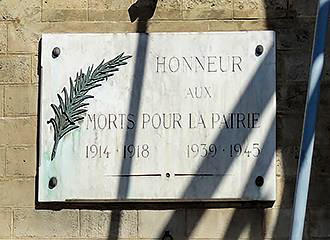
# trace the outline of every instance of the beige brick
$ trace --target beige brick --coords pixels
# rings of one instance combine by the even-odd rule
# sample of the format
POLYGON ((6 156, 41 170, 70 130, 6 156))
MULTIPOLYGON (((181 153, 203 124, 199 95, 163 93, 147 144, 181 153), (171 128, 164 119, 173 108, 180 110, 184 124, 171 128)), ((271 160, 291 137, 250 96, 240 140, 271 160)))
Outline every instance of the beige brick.
POLYGON ((6 153, 6 149, 4 147, 0 147, 0 178, 5 176, 5 165, 6 153))
POLYGON ((185 218, 185 210, 167 210, 157 211, 145 210, 138 212, 139 216, 139 238, 155 238, 159 239, 163 236, 165 231, 170 231, 170 233, 174 239, 184 239, 185 233, 185 225, 186 227, 185 218))
POLYGON ((118 232, 118 238, 127 238, 131 239, 137 237, 137 211, 101 211, 95 211, 83 210, 80 212, 81 218, 81 237, 105 238, 116 237, 118 232))
POLYGON ((23 118, 0 118, 0 131, 1 133, 0 144, 10 144, 14 145, 23 144, 30 144, 32 145, 36 143, 36 128, 37 122, 35 117, 29 117, 23 118))
POLYGON ((330 239, 330 227, 329 229, 330 223, 330 209, 312 209, 314 210, 310 210, 310 222, 311 220, 310 227, 311 237, 326 239, 330 239))
POLYGON ((38 56, 33 56, 32 59, 32 82, 33 84, 37 84, 39 82, 38 63, 39 59, 38 61, 38 56))
POLYGON ((115 6, 119 6, 119 9, 123 9, 124 6, 129 7, 132 2, 131 0, 125 1, 127 0, 121 1, 117 1, 113 2, 112 0, 89 0, 89 9, 105 10, 112 9, 113 7, 113 3, 115 6), (125 4, 125 5, 123 4, 124 2, 125 4))
MULTIPOLYGON (((137 0, 120 0, 122 1, 113 0, 109 1, 111 0, 90 0, 89 4, 90 6, 90 7, 94 4, 99 4, 95 2, 101 2, 99 3, 104 4, 104 2, 107 7, 108 9, 110 5, 110 9, 119 10, 124 10, 128 11, 128 8, 137 0)), ((101 7, 103 8, 104 5, 101 7)))
POLYGON ((34 23, 22 25, 16 24, 9 24, 8 29, 9 37, 8 48, 9 52, 25 52, 34 53, 36 56, 38 52, 38 43, 42 33, 84 33, 88 32, 95 33, 123 32, 135 32, 138 26, 129 22, 86 22, 83 24, 79 22, 59 22, 57 23, 34 23))
POLYGON ((51 30, 51 28, 50 24, 37 23, 21 24, 20 24, 13 23, 8 25, 8 51, 11 52, 28 52, 36 54, 38 53, 38 45, 41 34, 43 31, 47 31, 47 28, 51 30))
POLYGON ((153 17, 151 18, 154 19, 169 19, 167 20, 181 19, 183 18, 182 5, 182 1, 180 0, 158 0, 156 9, 153 17))
POLYGON ((5 23, 1 23, 0 21, 0 53, 5 53, 7 50, 7 25, 5 23))
MULTIPOLYGON (((209 31, 241 31, 272 30, 276 32, 276 40, 278 56, 278 70, 283 71, 283 73, 279 73, 279 81, 283 81, 287 75, 283 76, 281 75, 288 73, 297 75, 296 78, 298 81, 300 76, 304 76, 306 70, 299 68, 299 70, 305 71, 301 73, 300 72, 294 73, 302 60, 308 65, 310 60, 307 49, 311 49, 313 37, 314 22, 313 19, 307 18, 296 18, 292 19, 270 19, 248 20, 239 20, 209 21, 209 31), (284 63, 289 63, 297 66, 290 70, 290 65, 284 66, 287 68, 282 69, 284 63), (286 50, 294 50, 295 48, 300 51, 289 52, 286 50), (286 52, 283 51, 279 52, 279 50, 285 50, 286 52), (292 53, 292 57, 288 55, 292 53), (287 57, 290 59, 283 59, 287 57), (307 54, 307 60, 305 57, 307 54)), ((330 56, 330 49, 329 51, 329 58, 330 56)), ((328 71, 330 73, 330 66, 328 71)))
POLYGON ((209 21, 209 31, 244 31, 255 30, 253 31, 260 30, 266 30, 268 29, 268 25, 267 21, 261 20, 248 20, 244 21, 238 20, 225 20, 223 21, 209 21))
POLYGON ((44 210, 23 209, 15 209, 14 212, 14 236, 19 237, 76 237, 79 235, 78 214, 77 210, 48 211, 44 210))
POLYGON ((11 231, 11 213, 10 209, 0 208, 0 238, 10 237, 11 231))
POLYGON ((4 97, 5 96, 4 93, 4 87, 0 86, 0 117, 4 116, 4 106, 5 102, 4 97))
POLYGON ((187 233, 190 238, 202 238, 229 239, 248 238, 257 240, 262 238, 262 214, 261 210, 257 209, 197 209, 193 210, 187 210, 187 233))
POLYGON ((89 3, 89 20, 94 21, 119 21, 123 20, 128 21, 129 19, 128 8, 131 6, 132 2, 131 0, 123 0, 119 1, 111 0, 90 0, 89 3))
POLYGON ((268 18, 275 17, 277 18, 286 16, 287 8, 287 0, 234 0, 234 18, 268 18))
POLYGON ((95 33, 123 32, 135 32, 137 27, 137 23, 133 24, 129 22, 86 22, 83 24, 80 22, 68 22, 48 23, 42 22, 44 23, 17 24, 12 23, 8 25, 8 52, 19 52, 38 54, 38 43, 42 33, 84 33, 88 32, 95 33))
POLYGON ((90 9, 89 12, 89 20, 92 21, 118 21, 116 20, 128 21, 129 19, 129 15, 127 11, 128 10, 106 10, 90 9))
POLYGON ((29 56, 25 56, 7 55, 9 56, 0 55, 0 84, 3 83, 24 83, 31 82, 31 57, 29 56))
POLYGON ((6 175, 9 176, 35 176, 36 166, 36 146, 31 146, 29 147, 9 147, 7 148, 6 163, 6 175))
POLYGON ((277 172, 277 176, 283 177, 284 178, 288 176, 295 176, 297 171, 297 165, 299 157, 299 152, 300 146, 298 145, 294 146, 288 145, 290 146, 278 146, 278 148, 276 154, 277 172))
POLYGON ((233 0, 216 0, 218 1, 210 0, 183 0, 183 18, 186 19, 232 19, 233 17, 233 0))
POLYGON ((10 86, 5 88, 5 115, 8 116, 31 115, 36 115, 37 111, 38 90, 37 86, 33 86, 29 85, 27 86, 10 86))
POLYGON ((291 208, 293 207, 295 188, 295 177, 278 177, 276 183, 276 200, 274 206, 274 207, 281 208, 291 208))
POLYGON ((150 26, 150 22, 147 22, 149 23, 135 21, 134 23, 126 22, 117 22, 117 25, 112 27, 114 33, 115 32, 146 32, 145 29, 149 29, 147 31, 147 32, 150 31, 149 26, 150 26), (147 28, 146 27, 147 25, 147 28))
POLYGON ((71 1, 63 0, 43 0, 42 7, 44 9, 84 9, 88 7, 88 0, 69 0, 71 1))
POLYGON ((41 17, 41 1, 39 0, 4 0, 0 1, 0 18, 4 19, 5 20, 14 20, 18 22, 33 22, 40 21, 41 17))
POLYGON ((88 1, 86 0, 72 0, 68 1, 64 0, 43 0, 43 3, 42 8, 43 6, 42 15, 42 21, 55 21, 53 22, 62 21, 80 21, 87 20, 88 18, 88 1))
POLYGON ((0 206, 3 207, 25 207, 34 206, 34 183, 33 179, 29 179, 25 178, 26 179, 19 179, 1 180, 0 183, 0 206))
POLYGON ((154 21, 156 22, 150 22, 148 27, 148 31, 153 32, 203 32, 208 31, 208 25, 207 21, 182 21, 178 22, 174 21, 162 21, 158 22, 154 21))
MULTIPOLYGON (((273 208, 271 209, 265 209, 265 218, 264 223, 265 231, 264 236, 265 238, 278 239, 289 239, 290 234, 291 224, 292 209, 283 209, 273 208)), ((305 222, 304 235, 303 239, 309 239, 308 236, 309 229, 308 228, 308 217, 306 214, 305 222)))
POLYGON ((88 19, 88 10, 86 9, 44 9, 42 12, 42 21, 49 22, 72 21, 87 21, 88 19))
MULTIPOLYGON (((95 33, 124 32, 136 32, 138 28, 138 23, 122 22, 84 22, 83 24, 79 22, 60 22, 56 23, 34 23, 21 25, 19 24, 8 24, 9 36, 8 50, 11 52, 28 52, 36 54, 38 53, 38 43, 42 32, 43 33, 84 33, 88 32, 95 33)), ((208 21, 150 21, 148 30, 152 32, 158 32, 162 31, 167 32, 176 32, 174 31, 185 32, 191 31, 193 32, 208 31, 208 21)))
POLYGON ((133 24, 129 22, 86 22, 82 24, 78 22, 65 22, 61 23, 51 24, 52 30, 52 32, 70 33, 74 32, 77 33, 84 33, 88 32, 95 33, 99 33, 120 32, 135 32, 136 28, 136 24, 133 24))

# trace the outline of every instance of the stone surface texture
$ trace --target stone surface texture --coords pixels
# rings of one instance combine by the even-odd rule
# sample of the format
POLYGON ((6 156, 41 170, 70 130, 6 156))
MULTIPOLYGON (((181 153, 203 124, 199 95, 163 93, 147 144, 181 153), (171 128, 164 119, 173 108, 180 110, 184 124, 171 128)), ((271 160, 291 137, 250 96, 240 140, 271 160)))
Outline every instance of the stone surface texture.
POLYGON ((5 165, 6 155, 6 151, 5 153, 6 149, 3 147, 1 147, 0 150, 0 177, 4 177, 5 175, 5 165))
POLYGON ((7 50, 7 25, 4 23, 0 23, 0 53, 5 53, 7 50))
MULTIPOLYGON (((55 239, 59 240, 80 239, 149 239, 161 239, 167 230, 175 239, 226 240, 288 239, 302 124, 315 17, 315 11, 318 1, 283 0, 159 0, 152 18, 146 23, 131 22, 127 10, 134 1, 122 0, 0 0, 0 7, 0 239, 55 239), (201 203, 170 204, 138 203, 127 206, 100 204, 89 210, 76 206, 61 211, 34 209, 42 206, 35 202, 35 187, 37 140, 37 113, 35 109, 38 96, 34 90, 41 88, 37 74, 38 64, 38 44, 42 33, 84 33, 140 32, 146 30, 150 32, 189 32, 264 30, 276 30, 277 74, 277 137, 276 143, 277 181, 277 199, 272 206, 251 205, 248 209, 238 209, 229 202, 223 206, 201 203), (113 208, 118 210, 104 211, 113 208), (133 210, 121 210, 129 208, 133 210)), ((316 133, 316 142, 304 234, 304 239, 322 240, 330 238, 330 166, 329 109, 330 51, 328 47, 325 63, 324 79, 322 80, 320 110, 318 116, 319 122, 316 133)))
POLYGON ((33 146, 25 146, 9 147, 7 148, 6 163, 6 175, 8 176, 12 176, 19 177, 17 176, 26 177, 31 177, 35 176, 36 163, 35 158, 36 160, 36 154, 35 145, 31 145, 33 146))
POLYGON ((5 109, 4 109, 6 116, 17 116, 32 115, 36 115, 37 113, 37 94, 38 88, 35 86, 28 86, 30 87, 22 86, 10 86, 5 88, 5 109))
POLYGON ((60 237, 75 237, 79 236, 79 223, 78 210, 64 210, 55 212, 55 211, 40 210, 28 209, 18 209, 14 211, 14 225, 13 227, 15 236, 20 237, 60 237))
MULTIPOLYGON (((42 79, 39 132, 40 139, 39 152, 40 160, 39 201, 62 201, 71 199, 148 200, 217 200, 235 199, 244 201, 251 200, 275 200, 275 194, 275 51, 275 33, 271 31, 212 33, 196 33, 102 34, 43 34, 41 56, 42 79), (131 56, 108 81, 102 81, 100 86, 87 93, 95 97, 88 104, 86 117, 75 124, 79 127, 58 141, 57 152, 53 152, 55 128, 47 122, 54 118, 52 104, 58 105, 59 90, 65 88, 70 91, 69 78, 78 71, 87 72, 87 67, 100 62, 105 58, 107 62, 122 52, 131 56), (59 176, 61 183, 50 192, 48 185, 48 175, 59 176), (126 129, 135 134, 134 146, 128 146, 125 139, 126 129), (140 50, 134 49, 137 44, 144 46, 148 45, 149 52, 144 59, 140 59, 140 50), (140 91, 144 93, 139 98, 140 106, 128 107, 132 96, 138 96, 140 91), (130 188, 118 189, 122 180, 117 177, 123 175, 129 182, 130 188), (63 53, 57 58, 50 56, 54 46, 58 46, 63 53), (125 161, 133 163, 130 172, 122 172, 122 165, 125 161), (264 53, 259 56, 252 54, 258 44, 263 45, 264 53), (263 184, 260 188, 254 183, 257 176, 263 176, 263 184), (135 81, 143 81, 143 87, 137 87, 135 81), (244 41, 249 41, 249 45, 238 45, 244 41), (55 159, 49 164, 49 158, 54 155, 55 159), (80 62, 85 56, 89 61, 80 62), (80 183, 79 188, 75 188, 76 182, 80 183), (136 79, 132 76, 144 76, 136 79), (193 45, 200 48, 192 49, 193 45)), ((62 129, 62 124, 58 121, 56 129, 62 129)))
POLYGON ((121 238, 133 239, 137 237, 138 222, 137 211, 132 210, 130 211, 115 211, 117 210, 109 211, 97 211, 83 210, 80 212, 81 230, 81 236, 87 238, 91 238, 96 237, 101 238, 114 237, 117 235, 121 238), (117 228, 111 227, 113 224, 117 228))

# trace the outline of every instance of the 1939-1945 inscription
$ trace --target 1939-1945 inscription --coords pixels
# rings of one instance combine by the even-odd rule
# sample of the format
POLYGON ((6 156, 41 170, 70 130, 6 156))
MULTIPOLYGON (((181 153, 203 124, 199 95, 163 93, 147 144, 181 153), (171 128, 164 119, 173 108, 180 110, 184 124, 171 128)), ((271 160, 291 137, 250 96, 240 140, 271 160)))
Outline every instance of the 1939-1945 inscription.
POLYGON ((274 33, 270 31, 257 32, 201 33, 107 34, 45 34, 42 39, 42 78, 39 156, 39 201, 64 201, 68 200, 87 201, 125 201, 138 200, 142 201, 229 200, 275 200, 275 60, 274 33))

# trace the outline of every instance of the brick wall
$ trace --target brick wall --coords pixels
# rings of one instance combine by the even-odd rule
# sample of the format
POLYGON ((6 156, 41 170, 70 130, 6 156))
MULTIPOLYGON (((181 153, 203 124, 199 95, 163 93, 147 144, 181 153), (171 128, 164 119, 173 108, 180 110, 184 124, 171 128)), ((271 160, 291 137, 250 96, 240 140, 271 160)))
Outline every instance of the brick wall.
MULTIPOLYGON (((68 209, 59 211, 45 210, 35 210, 36 145, 38 85, 37 68, 38 42, 42 32, 136 32, 138 25, 129 21, 127 10, 134 1, 128 0, 0 0, 0 239, 43 239, 47 238, 68 239, 150 239, 159 238, 168 229, 175 239, 288 239, 296 173, 309 63, 315 18, 316 0, 305 1, 299 0, 231 0, 159 0, 154 16, 147 24, 149 32, 190 31, 194 32, 207 31, 275 30, 277 34, 277 200, 271 208, 254 207, 243 209, 236 209, 229 205, 225 208, 193 208, 189 204, 180 206, 174 210, 147 210, 140 206, 139 210, 98 210, 68 209)), ((326 68, 322 86, 319 118, 305 230, 305 239, 330 239, 330 149, 330 108, 328 94, 330 90, 330 64, 326 68)))

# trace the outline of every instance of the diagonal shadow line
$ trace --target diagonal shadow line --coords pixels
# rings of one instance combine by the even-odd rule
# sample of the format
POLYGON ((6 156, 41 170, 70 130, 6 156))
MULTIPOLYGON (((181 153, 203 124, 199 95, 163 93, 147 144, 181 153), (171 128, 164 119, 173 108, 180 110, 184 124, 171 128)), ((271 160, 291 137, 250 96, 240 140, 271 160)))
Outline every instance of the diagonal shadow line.
POLYGON ((278 225, 278 219, 276 225, 277 227, 278 225))
MULTIPOLYGON (((236 210, 232 216, 228 225, 228 227, 224 236, 224 240, 230 237, 232 239, 238 239, 241 233, 244 228, 243 227, 239 228, 240 232, 237 227, 233 227, 235 222, 239 217, 239 214, 237 210, 236 210), (234 232, 234 236, 230 235, 234 232)), ((314 138, 315 136, 309 133, 308 138, 306 138, 303 145, 308 146, 314 142, 314 138)), ((279 220, 280 216, 278 216, 276 222, 275 227, 272 229, 271 236, 274 237, 274 233, 278 231, 279 227, 279 220)), ((315 87, 310 97, 310 98, 312 102, 315 98, 319 98, 319 92, 315 90, 318 87, 315 87)), ((322 53, 321 51, 317 52, 316 53, 313 57, 314 60, 319 57, 322 53)), ((264 169, 263 168, 264 172, 260 172, 260 175, 264 175, 268 169, 270 165, 268 163, 268 167, 264 169)), ((251 181, 252 179, 253 181, 253 170, 250 175, 248 180, 247 183, 251 181)), ((262 163, 261 158, 258 158, 255 167, 262 163)), ((244 193, 246 193, 248 189, 247 188, 247 184, 246 184, 244 188, 244 193)), ((247 226, 246 225, 250 224, 249 222, 245 222, 243 225, 247 226)), ((283 200, 284 196, 283 194, 281 200, 283 200)), ((302 154, 307 154, 305 153, 299 153, 302 154)), ((315 113, 315 118, 317 117, 315 113)))
MULTIPOLYGON (((249 100, 251 92, 253 92, 253 89, 257 83, 260 79, 260 75, 259 71, 261 70, 266 63, 265 64, 265 60, 259 67, 253 78, 248 85, 245 90, 241 97, 231 112, 239 112, 241 105, 249 100)), ((275 93, 264 88, 263 93, 265 97, 264 100, 265 101, 263 106, 259 109, 260 115, 262 114, 265 109, 266 106, 271 99, 272 97, 275 93)), ((212 185, 212 187, 207 189, 208 190, 204 193, 207 193, 206 197, 211 197, 214 192, 220 183, 222 178, 218 178, 220 179, 216 185, 212 185)), ((207 158, 204 158, 204 159, 196 172, 203 172, 208 168, 207 164, 208 166, 207 158)), ((182 195, 183 197, 187 196, 187 195, 194 187, 193 181, 196 179, 194 177, 182 195)), ((224 130, 221 130, 214 142, 214 143, 218 142, 225 137, 227 133, 226 134, 224 130)), ((246 129, 243 130, 247 130, 242 133, 242 139, 241 141, 242 143, 246 141, 251 131, 246 129)), ((224 170, 227 172, 231 164, 228 164, 224 170)), ((231 163, 235 161, 236 157, 234 157, 231 163)), ((268 56, 266 58, 270 55, 267 52, 268 56)))
MULTIPOLYGON (((240 215, 239 210, 235 210, 235 211, 230 220, 228 226, 224 235, 223 239, 238 239, 244 228, 243 226, 251 225, 251 224, 248 219, 244 218, 242 224, 241 220, 242 220, 240 215), (237 224, 234 223, 239 222, 241 227, 237 229, 237 224)), ((265 151, 263 147, 261 151, 261 152, 255 163, 255 165, 251 172, 245 185, 244 188, 243 197, 246 193, 247 195, 249 183, 253 182, 256 176, 255 172, 257 171, 258 166, 265 163, 265 161, 262 156, 265 151)), ((274 130, 276 124, 275 117, 273 120, 270 128, 263 144, 263 146, 268 146, 271 140, 271 135, 274 130)), ((270 167, 273 159, 269 159, 269 162, 267 162, 267 167, 262 168, 259 170, 258 168, 258 175, 263 176, 266 174, 270 167)), ((257 236, 249 236, 253 239, 256 239, 257 236)))
MULTIPOLYGON (((269 51, 263 61, 258 68, 251 81, 249 82, 242 95, 234 107, 230 112, 239 112, 242 103, 246 102, 250 99, 250 94, 261 79, 262 74, 260 74, 261 69, 267 64, 270 64, 266 61, 270 55, 269 51)), ((265 109, 275 92, 268 89, 263 89, 264 101, 264 105, 260 107, 259 111, 261 115, 265 109)), ((222 181, 223 177, 220 177, 216 183, 208 186, 208 188, 204 190, 204 197, 211 197, 215 191, 222 181)), ((182 199, 188 196, 190 192, 194 191, 195 186, 195 182, 199 182, 197 177, 193 177, 182 195, 182 199)), ((163 229, 160 233, 161 234, 166 231, 169 227, 174 225, 176 221, 175 217, 179 210, 176 210, 172 215, 167 223, 163 229)), ((203 172, 208 169, 208 165, 207 158, 204 158, 196 172, 203 172)), ((221 130, 217 137, 212 143, 215 143, 221 140, 226 134, 224 130, 221 130)), ((200 216, 197 216, 196 220, 192 227, 193 229, 197 225, 205 211, 200 212, 200 216)), ((245 131, 242 137, 242 142, 245 142, 250 134, 251 131, 245 131)), ((224 167, 224 172, 227 173, 232 163, 235 161, 236 157, 234 157, 231 163, 224 167)), ((188 239, 191 233, 191 232, 186 234, 186 238, 188 239)), ((158 238, 162 238, 159 235, 158 238)))
MULTIPOLYGON (((226 239, 230 237, 234 239, 238 239, 240 234, 243 229, 244 228, 240 228, 241 232, 236 230, 238 229, 233 227, 234 223, 239 217, 238 211, 236 210, 232 216, 229 224, 223 239, 226 239), (233 236, 229 235, 233 232, 236 234, 233 236), (232 228, 235 231, 231 231, 232 228)), ((305 147, 306 150, 310 144, 314 144, 315 135, 311 134, 309 134, 307 139, 306 137, 302 143, 305 147)), ((280 219, 280 213, 277 217, 276 221, 275 226, 270 234, 270 236, 274 237, 274 234, 280 229, 279 225, 280 219)), ((317 91, 317 87, 316 85, 310 96, 310 100, 311 102, 316 101, 313 99, 319 98, 319 91, 317 91)), ((323 51, 319 48, 317 48, 315 54, 313 54, 312 59, 313 60, 317 59, 319 56, 323 54, 323 51)), ((312 121, 316 122, 317 113, 316 115, 315 113, 312 120, 307 119, 307 122, 312 121)), ((260 158, 258 158, 258 160, 256 164, 256 166, 261 163, 260 158)), ((300 151, 300 155, 303 155, 307 153, 300 151)), ((281 203, 284 198, 284 193, 281 197, 281 203)), ((251 180, 253 176, 251 174, 249 178, 251 182, 251 180)), ((245 226, 250 223, 249 222, 245 222, 244 224, 245 226)), ((247 190, 247 186, 245 186, 245 193, 247 190)), ((315 111, 317 112, 318 104, 315 111)), ((309 89, 312 86, 308 85, 309 89)), ((263 219, 264 217, 264 212, 262 217, 263 219)), ((293 214, 291 217, 293 218, 293 214)), ((320 82, 317 83, 320 84, 320 82)), ((261 236, 264 237, 266 236, 261 236)))
MULTIPOLYGON (((144 78, 146 59, 147 49, 148 45, 149 37, 147 33, 140 33, 138 38, 136 58, 136 62, 133 76, 133 80, 131 94, 128 112, 136 116, 136 126, 138 123, 138 117, 140 109, 140 104, 144 78)), ((119 238, 119 232, 121 220, 121 210, 114 210, 111 214, 110 227, 110 231, 108 239, 115 240, 119 238)), ((118 189, 117 199, 125 199, 127 196, 129 190, 130 178, 121 177, 119 182, 118 189)), ((120 174, 130 174, 132 166, 132 159, 123 157, 121 163, 122 163, 121 167, 120 174)), ((132 130, 127 129, 125 136, 124 145, 134 144, 136 137, 136 129, 130 129, 132 130)), ((147 29, 147 21, 138 21, 138 30, 147 29)))
MULTIPOLYGON (((251 224, 249 219, 242 219, 240 215, 239 210, 236 209, 230 220, 229 227, 227 228, 225 233, 223 239, 238 239, 241 233, 244 229, 243 226, 248 226, 246 225, 251 224), (237 228, 237 226, 236 222, 240 223, 241 228, 237 228), (233 229, 233 231, 230 230, 233 229), (234 233, 234 235, 231 234, 234 233), (243 223, 241 222, 244 221, 243 223)), ((264 162, 263 153, 266 151, 263 147, 260 154, 255 163, 255 165, 251 172, 247 181, 243 189, 244 189, 242 196, 245 196, 248 191, 248 185, 252 182, 254 182, 254 180, 257 175, 255 174, 257 166, 262 162, 264 162)), ((276 124, 275 117, 272 121, 271 127, 269 129, 266 137, 265 140, 262 145, 265 146, 270 146, 267 144, 270 144, 272 135, 274 133, 274 129, 276 124)), ((258 171, 258 175, 260 176, 264 176, 269 168, 273 160, 273 158, 269 158, 268 160, 267 167, 262 169, 258 171)), ((186 233, 188 237, 192 234, 193 229, 194 230, 198 223, 198 221, 195 221, 192 226, 188 229, 192 230, 186 233)), ((196 219, 200 219, 203 215, 205 211, 201 211, 196 213, 197 215, 196 219)))
MULTIPOLYGON (((226 239, 230 237, 234 239, 238 238, 241 232, 242 231, 237 231, 237 228, 233 227, 234 225, 233 223, 235 222, 238 217, 239 219, 239 215, 237 211, 236 210, 232 217, 229 224, 227 225, 229 226, 227 230, 226 229, 226 234, 224 235, 224 239, 226 239), (229 235, 233 232, 235 232, 235 236, 231 236, 229 235), (233 229, 236 231, 231 231, 231 229, 233 229)), ((305 139, 305 141, 306 147, 307 146, 312 143, 313 138, 314 138, 311 133, 308 138, 305 139)), ((319 93, 316 90, 316 88, 312 91, 311 100, 317 98, 319 93)), ((274 235, 274 231, 275 233, 279 227, 277 223, 276 226, 273 230, 271 234, 272 237, 274 235)), ((262 158, 258 158, 256 165, 257 166, 262 163, 262 158)), ((265 168, 263 172, 260 172, 260 175, 264 175, 268 169, 269 168, 265 168)), ((253 174, 250 174, 248 183, 249 182, 252 180, 253 180, 253 174)), ((247 191, 247 183, 244 188, 245 189, 244 193, 248 192, 247 191)), ((240 230, 243 230, 243 228, 240 228, 240 230)), ((314 58, 317 58, 318 54, 317 56, 314 58)), ((270 166, 268 163, 268 167, 270 166)), ((280 219, 276 220, 279 221, 279 220, 280 219)))
MULTIPOLYGON (((140 109, 141 93, 142 95, 143 84, 145 69, 146 59, 146 55, 148 44, 149 39, 148 34, 139 33, 137 48, 136 63, 133 78, 132 90, 131 95, 129 107, 129 111, 128 112, 136 116, 136 125, 138 125, 139 118, 138 117, 140 109)), ((122 199, 126 197, 129 189, 129 178, 120 178, 117 197, 118 199, 122 199)), ((130 174, 132 165, 132 158, 123 158, 121 162, 121 169, 120 174, 130 174)), ((126 145, 135 143, 136 135, 136 129, 126 130, 126 133, 124 143, 126 145)))

